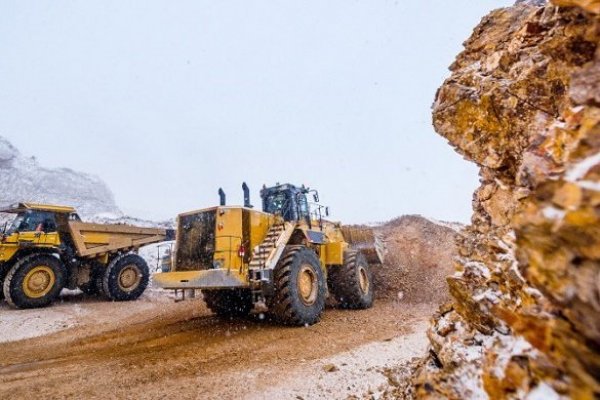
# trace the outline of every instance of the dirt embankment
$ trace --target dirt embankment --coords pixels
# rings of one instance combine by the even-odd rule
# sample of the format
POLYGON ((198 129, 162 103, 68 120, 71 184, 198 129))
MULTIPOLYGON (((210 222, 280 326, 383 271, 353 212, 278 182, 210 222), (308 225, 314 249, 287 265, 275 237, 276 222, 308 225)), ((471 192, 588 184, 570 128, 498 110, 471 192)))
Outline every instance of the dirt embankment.
POLYGON ((406 215, 393 220, 378 228, 379 233, 382 237, 387 251, 385 262, 383 266, 374 268, 375 283, 378 291, 376 296, 383 300, 400 300, 407 303, 429 303, 440 304, 450 299, 446 278, 454 272, 453 260, 456 255, 456 248, 455 241, 461 226, 457 224, 440 224, 417 215, 406 215))

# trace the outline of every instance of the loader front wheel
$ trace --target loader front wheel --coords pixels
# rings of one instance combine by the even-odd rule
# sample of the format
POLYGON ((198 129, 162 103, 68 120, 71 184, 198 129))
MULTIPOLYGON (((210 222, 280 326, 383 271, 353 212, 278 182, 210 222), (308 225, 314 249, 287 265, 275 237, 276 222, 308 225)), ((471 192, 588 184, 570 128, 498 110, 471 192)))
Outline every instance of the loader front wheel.
POLYGON ((252 294, 250 290, 246 289, 219 289, 217 290, 206 290, 202 292, 204 300, 210 310, 218 316, 226 318, 243 317, 247 316, 253 308, 252 294))
POLYGON ((147 264, 143 258, 136 254, 128 253, 117 257, 110 262, 105 271, 102 282, 103 293, 110 299, 114 301, 129 301, 137 299, 145 290, 149 282, 150 273, 147 264))
POLYGON ((328 269, 328 278, 330 291, 338 302, 341 308, 354 309, 364 309, 369 308, 373 305, 374 295, 372 277, 369 265, 366 259, 362 253, 355 251, 348 251, 344 253, 344 265, 338 266, 333 266, 328 269))
POLYGON ((48 254, 33 254, 23 258, 14 264, 7 274, 3 284, 3 293, 8 303, 17 308, 34 308, 47 306, 55 300, 64 286, 66 278, 66 271, 61 261, 55 256, 48 254))
POLYGON ((318 258, 315 252, 304 246, 287 246, 285 251, 274 271, 274 295, 269 302, 270 311, 279 321, 285 324, 298 326, 311 325, 319 321, 325 304, 326 286, 324 275, 318 258))

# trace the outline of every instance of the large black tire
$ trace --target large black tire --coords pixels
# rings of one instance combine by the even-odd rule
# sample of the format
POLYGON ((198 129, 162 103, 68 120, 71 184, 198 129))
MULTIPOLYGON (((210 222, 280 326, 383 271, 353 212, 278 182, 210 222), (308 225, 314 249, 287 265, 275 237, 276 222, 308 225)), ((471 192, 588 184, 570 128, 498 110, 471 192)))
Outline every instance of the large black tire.
POLYGON ((323 271, 319 260, 315 252, 304 246, 286 246, 285 251, 274 270, 274 295, 269 301, 270 312, 282 323, 288 325, 302 326, 311 325, 318 322, 324 308, 327 289, 323 271))
POLYGON ((252 291, 245 289, 219 289, 217 290, 206 290, 202 292, 204 300, 211 311, 220 317, 228 318, 241 317, 247 316, 251 311, 253 307, 252 291))
POLYGON ((90 261, 86 261, 86 267, 90 269, 89 274, 89 280, 84 283, 78 285, 79 289, 84 293, 88 295, 100 295, 104 293, 103 288, 103 278, 105 267, 100 263, 94 260, 90 261))
POLYGON ((4 299, 3 287, 3 283, 9 271, 12 266, 12 263, 8 262, 3 262, 5 263, 0 264, 0 301, 4 299))
POLYGON ((344 253, 344 265, 340 266, 332 266, 328 268, 328 280, 330 292, 338 302, 340 308, 353 309, 366 309, 372 306, 374 299, 374 294, 373 281, 370 267, 363 254, 357 251, 348 251, 344 253))
POLYGON ((3 282, 3 293, 8 303, 17 308, 33 308, 49 306, 59 295, 66 282, 66 271, 64 266, 58 258, 50 254, 30 254, 17 261, 10 269, 3 282))
POLYGON ((147 264, 143 258, 136 254, 132 253, 119 255, 110 262, 105 271, 102 281, 103 294, 113 301, 129 301, 137 299, 145 290, 149 282, 150 273, 147 264))

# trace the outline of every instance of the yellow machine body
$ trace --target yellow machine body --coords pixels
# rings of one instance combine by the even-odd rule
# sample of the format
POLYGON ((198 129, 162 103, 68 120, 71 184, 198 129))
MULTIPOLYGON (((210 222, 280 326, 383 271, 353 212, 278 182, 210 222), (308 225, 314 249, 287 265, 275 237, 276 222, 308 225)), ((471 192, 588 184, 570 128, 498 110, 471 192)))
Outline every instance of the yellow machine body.
POLYGON ((249 285, 248 272, 251 250, 263 242, 270 228, 275 222, 276 216, 248 208, 231 206, 219 206, 180 214, 177 219, 176 249, 174 262, 175 266, 172 272, 156 274, 153 279, 159 286, 169 289, 243 287, 249 285))
MULTIPOLYGON (((309 325, 318 321, 325 306, 325 300, 329 292, 338 302, 340 307, 363 309, 372 306, 374 296, 368 259, 347 240, 340 224, 322 219, 329 215, 329 209, 319 204, 318 193, 302 185, 280 184, 261 190, 262 212, 251 207, 249 189, 244 182, 244 206, 225 206, 225 193, 219 189, 220 206, 184 213, 178 216, 175 253, 170 265, 171 271, 154 274, 154 283, 160 287, 181 292, 182 299, 187 293, 195 294, 195 289, 200 289, 207 307, 218 315, 230 317, 247 315, 258 304, 263 304, 278 321, 297 326, 309 325), (315 202, 309 203, 309 193, 315 202)), ((374 233, 354 235, 361 240, 368 238, 376 239, 374 233)), ((370 246, 378 246, 375 239, 370 246)), ((369 250, 366 242, 364 249, 369 250)))
POLYGON ((103 293, 113 300, 132 300, 140 296, 147 284, 149 275, 147 264, 135 252, 140 246, 165 240, 168 236, 166 229, 143 228, 119 224, 99 224, 82 222, 73 207, 27 203, 19 203, 0 211, 5 214, 15 214, 11 224, 7 222, 1 235, 0 248, 0 287, 2 291, 0 299, 5 298, 12 306, 22 308, 47 306, 56 299, 64 286, 70 289, 79 288, 89 294, 103 293), (111 271, 118 273, 118 283, 108 282, 111 271), (130 262, 126 266, 118 262, 130 262))
MULTIPOLYGON (((258 256, 257 251, 263 243, 272 237, 282 242, 274 244, 270 250, 275 251, 276 244, 283 245, 303 244, 313 249, 318 256, 325 274, 329 265, 342 265, 344 261, 344 252, 351 246, 345 240, 339 224, 323 220, 300 221, 286 222, 279 216, 240 206, 219 206, 185 213, 178 215, 176 247, 173 269, 169 272, 155 274, 153 280, 159 286, 166 289, 200 289, 247 288, 253 285, 251 270, 253 260, 258 256), (275 227, 283 227, 277 235, 272 233, 275 227)), ((261 268, 274 268, 274 263, 269 266, 261 264, 261 268)))
POLYGON ((0 263, 11 261, 19 251, 30 251, 35 248, 49 250, 58 248, 62 245, 61 236, 73 243, 77 256, 84 258, 93 258, 102 263, 106 263, 109 254, 118 251, 138 249, 142 245, 158 242, 165 240, 166 234, 165 229, 143 228, 124 225, 87 223, 81 222, 74 208, 66 206, 51 205, 32 203, 18 203, 0 212, 19 216, 36 212, 44 213, 52 222, 51 227, 45 226, 40 221, 40 226, 21 229, 17 227, 4 232, 0 246, 0 263))

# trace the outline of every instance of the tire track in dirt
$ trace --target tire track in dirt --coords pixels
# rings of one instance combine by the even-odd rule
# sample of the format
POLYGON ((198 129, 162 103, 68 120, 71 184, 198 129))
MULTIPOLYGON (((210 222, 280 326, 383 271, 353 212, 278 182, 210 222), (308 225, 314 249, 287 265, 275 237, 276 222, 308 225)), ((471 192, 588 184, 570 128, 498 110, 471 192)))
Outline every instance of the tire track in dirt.
POLYGON ((99 307, 106 308, 106 315, 98 321, 90 321, 81 326, 42 337, 2 344, 0 348, 0 398, 29 398, 33 395, 51 398, 79 397, 94 398, 160 398, 172 396, 195 398, 202 392, 201 398, 229 398, 248 394, 254 380, 260 379, 261 384, 302 367, 303 363, 318 360, 372 342, 386 340, 410 332, 412 324, 431 312, 429 305, 409 306, 401 303, 383 302, 368 310, 354 311, 327 309, 320 324, 304 328, 292 328, 279 326, 256 315, 244 320, 223 321, 211 315, 199 299, 176 304, 166 304, 129 316, 125 323, 119 320, 117 311, 110 319, 111 309, 122 306, 118 303, 107 303, 99 307), (244 379, 224 384, 223 379, 227 376, 240 376, 240 370, 244 379))

